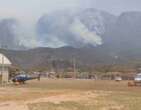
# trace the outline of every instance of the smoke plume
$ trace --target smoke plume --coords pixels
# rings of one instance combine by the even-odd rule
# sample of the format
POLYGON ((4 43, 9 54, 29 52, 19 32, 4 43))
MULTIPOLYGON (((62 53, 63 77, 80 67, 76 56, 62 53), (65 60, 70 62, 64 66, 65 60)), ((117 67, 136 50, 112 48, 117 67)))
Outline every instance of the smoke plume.
POLYGON ((12 48, 13 48, 13 49, 17 47, 18 45, 18 40, 16 36, 15 29, 17 25, 18 24, 16 20, 12 19, 4 19, 0 21, 0 47, 5 48, 9 48, 7 49, 12 48))
POLYGON ((42 43, 40 43, 44 45, 45 46, 49 46, 53 44, 57 44, 53 46, 62 46, 67 45, 75 47, 79 47, 84 46, 89 44, 94 46, 103 44, 102 43, 102 40, 100 36, 95 33, 97 32, 93 32, 88 29, 80 20, 75 14, 70 12, 66 13, 67 12, 62 12, 60 13, 55 13, 50 15, 46 15, 40 18, 40 19, 37 26, 39 39, 42 43))
POLYGON ((83 23, 78 15, 78 13, 64 10, 66 11, 60 11, 45 15, 40 18, 37 23, 37 29, 36 31, 36 26, 30 26, 22 23, 15 19, 6 19, 0 20, 0 45, 2 48, 15 49, 21 49, 39 47, 54 47, 54 48, 58 47, 65 46, 82 47, 86 45, 91 45, 95 46, 100 45, 102 44, 102 40, 99 34, 95 31, 90 30, 87 25, 83 23))

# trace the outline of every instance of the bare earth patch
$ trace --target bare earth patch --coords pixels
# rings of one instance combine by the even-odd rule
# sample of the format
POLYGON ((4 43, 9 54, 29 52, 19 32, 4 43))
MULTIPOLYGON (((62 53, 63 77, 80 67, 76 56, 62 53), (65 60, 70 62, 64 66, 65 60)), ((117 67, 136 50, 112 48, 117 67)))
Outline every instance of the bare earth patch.
POLYGON ((102 81, 82 80, 44 80, 40 82, 34 82, 34 81, 27 84, 28 85, 18 86, 0 87, 0 110, 139 110, 141 107, 141 88, 137 87, 130 88, 125 85, 126 84, 125 82, 121 83, 106 81, 102 81))
MULTIPOLYGON (((0 110, 30 110, 28 105, 31 105, 43 103, 49 103, 58 105, 62 103, 63 102, 71 102, 78 103, 80 102, 85 104, 85 106, 93 105, 97 106, 98 104, 99 106, 98 97, 103 97, 108 95, 112 92, 96 91, 77 91, 65 90, 59 91, 55 93, 54 91, 50 91, 46 92, 44 91, 43 93, 38 90, 32 89, 34 90, 24 89, 26 88, 22 89, 6 88, 1 88, 0 95, 2 96, 3 94, 3 100, 6 100, 3 103, 1 99, 0 108, 0 110), (5 95, 10 94, 7 96, 5 95), (9 97, 9 102, 8 100, 9 97), (12 99, 13 97, 13 101, 12 99), (5 96, 5 99, 4 98, 5 96)), ((112 109, 111 110, 120 110, 114 102, 112 109)), ((109 108, 104 107, 100 110, 110 110, 109 108)), ((60 109, 61 107, 60 105, 57 109, 58 110, 64 110, 62 109, 64 108, 60 109)), ((69 110, 69 108, 66 109, 69 110)), ((40 109, 42 110, 42 108, 40 109)))
MULTIPOLYGON (((93 93, 88 91, 89 92, 82 92, 78 91, 73 93, 73 92, 70 91, 70 93, 66 93, 66 95, 65 95, 63 90, 61 94, 60 91, 58 94, 56 93, 57 94, 53 93, 52 96, 50 92, 49 96, 44 95, 44 98, 42 95, 41 98, 35 98, 34 95, 31 95, 32 94, 31 89, 29 94, 26 89, 20 90, 22 89, 19 89, 21 93, 20 96, 21 94, 21 99, 16 96, 15 96, 14 92, 15 94, 14 90, 11 89, 11 87, 9 91, 7 87, 5 92, 4 88, 2 92, 0 92, 1 95, 5 95, 9 93, 6 93, 6 91, 10 93, 10 94, 11 95, 7 96, 7 98, 8 100, 8 97, 13 98, 13 102, 10 98, 10 101, 1 102, 3 101, 1 100, 0 106, 0 110, 28 110, 28 106, 26 105, 30 104, 39 103, 50 102, 56 104, 58 104, 62 102, 70 101, 74 101, 89 100, 89 97, 93 98, 97 97, 97 94, 93 93), (27 97, 26 95, 30 95, 28 99, 24 100, 24 94, 27 97), (19 99, 17 100, 14 99, 19 99), (26 94, 24 93, 28 93, 26 94)), ((6 101, 6 96, 5 99, 6 101)), ((17 91, 16 93, 17 95, 17 91)))

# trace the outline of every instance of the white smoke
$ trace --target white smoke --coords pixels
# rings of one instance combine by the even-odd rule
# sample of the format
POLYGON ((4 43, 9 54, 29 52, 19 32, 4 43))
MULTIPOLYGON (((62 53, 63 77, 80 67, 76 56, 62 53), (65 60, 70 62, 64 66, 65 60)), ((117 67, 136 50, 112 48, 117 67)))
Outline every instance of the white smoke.
POLYGON ((8 18, 10 19, 4 19, 0 20, 0 47, 3 48, 12 49, 16 49, 18 45, 18 40, 16 35, 15 30, 18 24, 18 22, 14 19, 8 18))
POLYGON ((8 47, 16 49, 27 48, 32 48, 41 46, 46 47, 54 47, 54 48, 68 45, 69 46, 78 47, 82 47, 89 44, 95 46, 100 45, 102 44, 102 40, 100 36, 94 31, 88 29, 88 25, 87 27, 74 12, 65 11, 61 12, 59 10, 59 12, 44 16, 40 18, 37 26, 38 28, 36 31, 35 26, 36 27, 35 25, 30 26, 32 25, 25 24, 22 22, 18 22, 16 19, 17 23, 7 20, 0 23, 0 31, 1 35, 0 40, 1 40, 0 44, 8 45, 8 47), (38 30, 38 35, 37 32, 35 32, 38 30))
POLYGON ((18 41, 19 45, 22 45, 27 48, 32 48, 40 46, 39 45, 39 43, 37 39, 36 40, 37 36, 36 33, 34 29, 35 29, 32 25, 32 27, 24 25, 20 24, 22 25, 19 25, 19 26, 15 28, 16 38, 17 38, 19 42, 18 41))
POLYGON ((36 32, 33 29, 36 27, 32 28, 29 28, 25 27, 25 23, 24 26, 22 23, 15 19, 9 18, 1 19, 0 22, 0 48, 12 49, 17 50, 22 49, 31 48, 39 46, 39 44, 37 42, 36 32))
MULTIPOLYGON (((52 15, 48 15, 41 17, 41 18, 38 23, 38 34, 41 41, 44 42, 44 46, 50 46, 52 44, 58 44, 57 42, 59 42, 59 45, 67 45, 75 47, 81 47, 89 44, 95 46, 100 45, 102 44, 102 40, 101 37, 96 34, 96 32, 93 32, 88 29, 88 27, 83 24, 80 20, 78 16, 77 16, 73 13, 67 12, 67 13, 63 11, 64 12, 59 12, 51 14, 52 15)), ((57 45, 54 46, 58 47, 57 45)))
MULTIPOLYGON (((41 40, 39 41, 38 39, 39 44, 38 42, 39 45, 37 46, 44 47, 52 47, 53 48, 66 46, 68 44, 66 44, 60 40, 59 41, 58 37, 51 35, 45 34, 44 37, 45 37, 49 36, 50 38, 45 39, 47 40, 41 40)), ((42 35, 42 37, 43 37, 43 36, 42 35)), ((41 39, 42 39, 42 38, 41 37, 41 39)))
POLYGON ((100 36, 99 36, 94 32, 89 31, 88 29, 80 20, 76 19, 75 19, 70 28, 70 31, 77 37, 75 38, 79 40, 83 43, 86 44, 90 44, 96 46, 97 45, 101 45, 102 44, 102 40, 100 36))

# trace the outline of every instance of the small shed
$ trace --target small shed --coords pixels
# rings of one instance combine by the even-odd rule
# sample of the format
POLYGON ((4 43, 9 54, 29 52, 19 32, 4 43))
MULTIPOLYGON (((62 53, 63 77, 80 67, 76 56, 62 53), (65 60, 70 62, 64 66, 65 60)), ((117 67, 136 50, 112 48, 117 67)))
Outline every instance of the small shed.
POLYGON ((1 83, 4 84, 8 83, 9 77, 9 67, 10 67, 12 63, 11 62, 6 56, 1 53, 0 54, 0 73, 1 79, 1 83))

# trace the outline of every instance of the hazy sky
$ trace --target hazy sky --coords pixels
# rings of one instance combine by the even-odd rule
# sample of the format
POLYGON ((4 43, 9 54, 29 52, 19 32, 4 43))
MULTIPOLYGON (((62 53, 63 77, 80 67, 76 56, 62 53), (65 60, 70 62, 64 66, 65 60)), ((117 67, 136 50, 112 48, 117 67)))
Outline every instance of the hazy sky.
POLYGON ((91 1, 87 4, 90 6, 96 7, 96 8, 100 9, 105 10, 114 14, 120 14, 121 12, 128 11, 141 11, 141 0, 88 0, 91 1))
MULTIPOLYGON (((118 15, 122 12, 127 11, 141 11, 141 0, 0 0, 0 19, 7 18, 16 18, 20 23, 22 27, 18 32, 19 32, 18 35, 19 36, 22 43, 23 44, 35 46, 38 45, 38 41, 36 35, 36 24, 38 19, 45 14, 50 13, 54 11, 71 9, 75 10, 76 9, 91 8, 95 8, 97 9, 106 11, 116 15, 118 15)), ((79 29, 84 28, 83 24, 82 26, 81 24, 79 29)), ((88 32, 87 28, 86 30, 82 32, 86 32, 84 34, 88 33, 88 32)))
POLYGON ((26 21, 30 21, 38 19, 42 14, 61 9, 68 8, 75 8, 82 7, 80 8, 88 7, 92 7, 110 12, 114 14, 118 14, 124 11, 139 10, 141 11, 141 0, 0 0, 0 16, 3 17, 14 17, 23 18, 20 20, 26 21))
POLYGON ((77 5, 81 5, 80 4, 79 0, 0 0, 0 16, 3 17, 15 17, 22 18, 22 20, 30 20, 32 21, 34 19, 39 19, 36 17, 39 17, 43 15, 45 13, 50 13, 48 12, 59 10, 57 9, 71 8, 80 7, 77 5))

